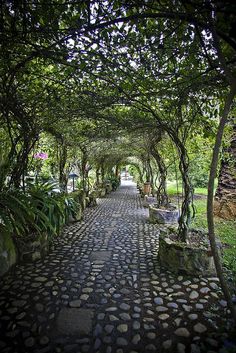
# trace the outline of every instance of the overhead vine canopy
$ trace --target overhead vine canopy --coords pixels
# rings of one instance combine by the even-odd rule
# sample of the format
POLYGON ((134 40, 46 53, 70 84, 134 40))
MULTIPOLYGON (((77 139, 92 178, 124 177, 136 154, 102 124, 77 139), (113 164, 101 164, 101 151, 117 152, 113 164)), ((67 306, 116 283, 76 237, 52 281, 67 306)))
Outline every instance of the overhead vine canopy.
POLYGON ((231 1, 158 1, 43 1, 6 1, 1 4, 1 45, 0 86, 1 125, 5 135, 7 134, 11 142, 3 147, 4 159, 1 180, 1 186, 7 175, 11 174, 11 184, 18 186, 23 172, 27 169, 28 157, 39 139, 42 132, 47 132, 53 135, 64 149, 81 145, 92 139, 107 137, 114 141, 114 136, 132 133, 140 129, 147 129, 167 133, 175 145, 180 159, 180 170, 186 186, 185 193, 187 198, 186 211, 190 215, 188 208, 191 197, 191 189, 189 185, 187 140, 197 133, 209 135, 213 132, 225 104, 224 114, 226 120, 235 92, 235 59, 236 42, 234 30, 236 7, 231 1))
MULTIPOLYGON (((64 123, 69 125, 74 135, 81 135, 80 124, 84 125, 86 121, 93 121, 91 134, 103 135, 115 128, 117 133, 132 132, 139 128, 156 128, 167 133, 179 147, 201 125, 205 134, 211 130, 220 115, 220 110, 230 86, 234 85, 236 40, 234 31, 236 7, 231 1, 164 1, 43 1, 6 1, 1 4, 1 63, 0 67, 1 81, 0 99, 2 127, 8 132, 13 146, 21 146, 22 152, 20 157, 23 162, 34 146, 42 131, 53 131, 54 135, 58 135, 64 123)), ((13 147, 8 158, 14 162, 17 149, 13 147)), ((19 169, 17 178, 23 172, 19 169)))

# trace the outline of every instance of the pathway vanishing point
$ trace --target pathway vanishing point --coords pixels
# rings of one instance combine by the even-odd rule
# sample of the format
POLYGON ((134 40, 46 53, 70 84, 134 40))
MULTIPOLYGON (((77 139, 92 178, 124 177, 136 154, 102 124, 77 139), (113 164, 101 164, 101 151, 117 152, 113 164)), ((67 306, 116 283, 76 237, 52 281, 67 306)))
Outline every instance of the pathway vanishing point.
POLYGON ((84 352, 124 353, 147 352, 189 352, 193 353, 204 352, 218 352, 221 340, 224 336, 224 330, 228 325, 226 303, 222 298, 217 278, 191 278, 180 275, 175 275, 161 268, 158 263, 158 226, 148 223, 148 210, 143 208, 134 183, 125 180, 119 189, 103 199, 99 200, 97 207, 86 209, 83 221, 75 223, 67 227, 62 237, 56 240, 54 248, 45 259, 29 264, 16 266, 14 273, 6 275, 1 281, 0 298, 0 349, 2 353, 23 352, 45 353, 50 352, 56 353, 65 352, 77 353, 84 352), (223 328, 220 340, 218 332, 223 328))

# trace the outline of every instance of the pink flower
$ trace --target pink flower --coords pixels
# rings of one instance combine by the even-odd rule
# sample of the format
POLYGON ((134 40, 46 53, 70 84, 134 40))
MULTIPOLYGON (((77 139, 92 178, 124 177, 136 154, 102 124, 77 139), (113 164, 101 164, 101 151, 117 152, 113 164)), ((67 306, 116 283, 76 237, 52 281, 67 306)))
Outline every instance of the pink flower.
POLYGON ((48 154, 43 152, 39 152, 35 154, 34 153, 34 158, 37 159, 43 159, 43 160, 48 158, 48 154))

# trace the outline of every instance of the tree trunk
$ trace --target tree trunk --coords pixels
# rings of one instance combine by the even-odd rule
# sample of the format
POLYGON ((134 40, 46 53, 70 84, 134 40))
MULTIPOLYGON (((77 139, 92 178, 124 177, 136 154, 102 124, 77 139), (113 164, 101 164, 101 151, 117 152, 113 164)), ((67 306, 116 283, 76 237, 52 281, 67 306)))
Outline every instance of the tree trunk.
POLYGON ((154 183, 153 172, 150 158, 149 156, 148 160, 148 164, 150 179, 150 183, 151 193, 153 193, 154 189, 154 183))
POLYGON ((83 191, 87 192, 87 182, 88 174, 86 170, 87 160, 88 162, 87 151, 85 149, 81 149, 82 153, 81 166, 82 182, 82 187, 83 191))
POLYGON ((231 86, 230 92, 226 98, 222 115, 219 125, 214 146, 211 164, 208 185, 207 208, 207 212, 208 230, 211 249, 214 259, 216 269, 218 277, 219 277, 221 286, 229 308, 236 323, 236 311, 234 306, 232 302, 231 295, 226 281, 224 277, 222 264, 217 247, 215 236, 214 223, 213 210, 214 188, 214 181, 216 177, 219 154, 223 136, 224 129, 230 109, 234 99, 236 92, 236 80, 231 86))
POLYGON ((151 152, 157 164, 159 171, 159 183, 157 191, 157 201, 158 207, 161 206, 167 206, 169 203, 167 192, 167 182, 166 184, 167 176, 167 169, 165 165, 165 163, 162 157, 158 151, 157 148, 153 147, 151 152))
POLYGON ((144 175, 139 165, 136 165, 137 170, 139 175, 140 183, 143 184, 144 182, 144 175))
POLYGON ((151 178, 150 167, 150 160, 149 156, 148 156, 145 161, 145 170, 146 178, 146 182, 150 182, 151 178))
POLYGON ((101 179, 102 183, 104 183, 105 177, 105 168, 103 160, 101 163, 101 167, 100 165, 101 169, 101 179))
POLYGON ((181 149, 180 155, 180 159, 179 168, 181 173, 183 185, 184 197, 182 203, 181 210, 181 214, 179 220, 179 236, 182 241, 187 241, 188 237, 188 231, 191 220, 191 210, 190 206, 192 202, 193 195, 193 191, 189 177, 188 172, 189 165, 189 161, 186 150, 181 149))
POLYGON ((67 191, 67 187, 68 177, 65 171, 65 169, 67 158, 67 147, 63 142, 60 146, 59 144, 59 185, 62 190, 66 192, 67 191))
POLYGON ((99 185, 100 183, 100 166, 97 166, 96 171, 96 184, 99 185))
POLYGON ((188 231, 192 216, 191 206, 194 214, 193 197, 193 188, 190 181, 188 169, 189 169, 189 160, 187 150, 183 142, 172 132, 170 135, 177 148, 180 160, 179 165, 179 169, 181 174, 184 194, 183 197, 181 209, 181 214, 179 218, 178 236, 180 241, 187 242, 188 240, 188 231))
POLYGON ((227 64, 223 53, 221 49, 221 44, 219 40, 217 32, 216 33, 215 23, 212 22, 212 26, 211 30, 213 39, 214 46, 216 50, 218 57, 219 66, 224 73, 225 77, 229 84, 230 90, 229 94, 226 97, 221 119, 219 124, 215 141, 210 169, 208 184, 207 209, 207 213, 208 229, 209 237, 211 248, 213 254, 216 271, 220 281, 221 287, 225 296, 227 303, 232 315, 235 325, 236 323, 236 310, 232 302, 232 300, 228 286, 223 274, 223 270, 215 239, 214 221, 213 210, 214 188, 214 181, 216 177, 219 154, 223 136, 224 130, 230 110, 235 98, 236 92, 236 81, 235 72, 232 72, 227 64))
POLYGON ((219 175, 218 184, 215 196, 214 207, 214 214, 224 219, 231 220, 236 220, 236 125, 234 122, 233 129, 233 133, 232 133, 230 146, 224 150, 224 154, 223 158, 221 162, 221 166, 219 175))
POLYGON ((115 177, 118 178, 119 176, 119 165, 118 163, 115 167, 115 177))
POLYGON ((11 148, 7 156, 0 165, 0 191, 3 189, 6 181, 7 175, 11 174, 10 173, 11 168, 13 164, 14 159, 16 152, 16 146, 20 139, 20 136, 18 136, 14 141, 12 138, 11 143, 11 148))
POLYGON ((17 154, 15 158, 16 158, 16 162, 14 163, 11 174, 11 179, 9 185, 10 187, 12 184, 15 188, 19 188, 21 186, 21 182, 22 178, 27 170, 28 163, 28 159, 29 155, 33 148, 37 140, 35 139, 31 139, 27 136, 25 136, 20 150, 17 154))

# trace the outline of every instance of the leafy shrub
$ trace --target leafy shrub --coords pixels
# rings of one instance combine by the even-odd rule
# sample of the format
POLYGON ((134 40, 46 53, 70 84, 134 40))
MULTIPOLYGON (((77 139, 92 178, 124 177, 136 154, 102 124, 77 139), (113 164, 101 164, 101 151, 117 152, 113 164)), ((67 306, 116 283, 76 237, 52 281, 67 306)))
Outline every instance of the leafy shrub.
POLYGON ((208 174, 204 173, 203 174, 200 170, 198 174, 197 173, 191 176, 193 177, 191 177, 192 185, 195 187, 203 187, 201 188, 207 187, 208 181, 208 174))
POLYGON ((111 177, 107 179, 110 183, 111 181, 112 189, 115 190, 116 190, 120 184, 120 178, 113 176, 115 177, 111 177))
POLYGON ((57 184, 52 182, 48 182, 44 183, 31 185, 29 192, 32 198, 32 202, 36 203, 37 210, 41 212, 46 216, 49 223, 46 229, 48 234, 51 235, 59 234, 63 226, 69 221, 71 217, 75 219, 80 208, 80 205, 73 195, 69 195, 62 193, 54 192, 59 189, 57 189, 57 184))
POLYGON ((3 190, 0 195, 0 222, 2 231, 7 233, 19 235, 23 235, 27 233, 31 227, 34 231, 38 230, 37 224, 35 222, 35 210, 30 201, 29 196, 24 194, 21 190, 3 190))
POLYGON ((28 191, 32 205, 36 211, 36 217, 35 222, 39 227, 41 231, 46 231, 48 234, 50 236, 59 234, 65 222, 64 205, 61 194, 55 193, 53 192, 54 184, 50 183, 39 184, 31 185, 28 191))
POLYGON ((69 222, 69 221, 72 217, 75 221, 77 219, 77 215, 79 211, 81 208, 80 204, 75 198, 66 196, 64 198, 64 205, 65 219, 65 223, 69 222))
POLYGON ((75 218, 80 206, 73 198, 62 193, 54 192, 56 187, 55 183, 47 183, 28 184, 26 192, 24 193, 20 190, 11 190, 3 191, 0 195, 0 219, 1 231, 17 236, 26 236, 33 233, 41 233, 46 232, 50 236, 58 235, 64 225, 71 217, 75 218))
POLYGON ((194 160, 190 162, 190 168, 189 168, 192 185, 195 187, 207 187, 208 182, 209 170, 209 164, 210 156, 201 156, 201 154, 200 153, 197 157, 195 156, 194 160))

